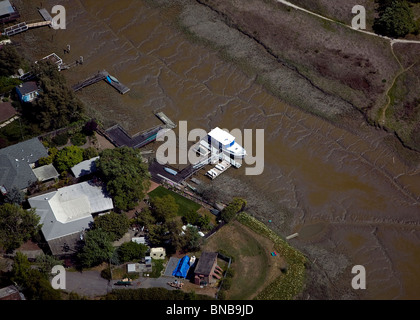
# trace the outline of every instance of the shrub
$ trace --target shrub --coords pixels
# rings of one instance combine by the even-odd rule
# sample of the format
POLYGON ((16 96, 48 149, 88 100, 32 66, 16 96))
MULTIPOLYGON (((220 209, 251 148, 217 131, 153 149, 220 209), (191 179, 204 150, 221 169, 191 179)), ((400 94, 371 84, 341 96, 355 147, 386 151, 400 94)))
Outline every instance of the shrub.
POLYGON ((76 132, 70 139, 72 144, 76 146, 81 146, 85 144, 87 142, 86 137, 85 135, 80 132, 76 132))
POLYGON ((62 146, 66 144, 67 144, 69 138, 68 133, 61 133, 63 134, 59 134, 52 138, 52 142, 57 146, 62 146))

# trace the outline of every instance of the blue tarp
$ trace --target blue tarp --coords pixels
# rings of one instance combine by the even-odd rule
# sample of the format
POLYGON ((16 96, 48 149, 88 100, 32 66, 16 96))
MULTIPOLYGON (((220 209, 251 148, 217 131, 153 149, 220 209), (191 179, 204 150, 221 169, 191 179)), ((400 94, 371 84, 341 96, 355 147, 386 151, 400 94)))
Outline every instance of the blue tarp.
POLYGON ((106 80, 111 84, 112 83, 111 78, 108 76, 107 75, 106 80))
POLYGON ((190 267, 189 264, 190 257, 189 256, 185 256, 179 260, 177 266, 174 270, 172 274, 173 276, 186 278, 189 268, 190 267))

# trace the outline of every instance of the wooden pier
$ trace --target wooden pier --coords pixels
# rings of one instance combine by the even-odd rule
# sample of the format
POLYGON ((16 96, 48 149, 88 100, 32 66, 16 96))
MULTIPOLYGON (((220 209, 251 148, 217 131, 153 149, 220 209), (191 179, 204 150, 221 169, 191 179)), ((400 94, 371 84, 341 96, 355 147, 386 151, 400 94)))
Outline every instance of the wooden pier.
POLYGON ((51 16, 47 10, 43 8, 42 8, 38 10, 41 15, 45 21, 47 21, 51 22, 52 25, 52 20, 53 20, 51 16))
POLYGON ((113 77, 105 70, 101 71, 100 71, 95 75, 73 86, 72 88, 74 92, 78 91, 86 87, 96 83, 100 81, 104 80, 122 94, 124 94, 131 90, 130 89, 124 85, 119 82, 112 79, 113 77))
POLYGON ((172 129, 176 128, 177 125, 171 120, 162 112, 159 112, 154 114, 168 127, 166 128, 172 129))

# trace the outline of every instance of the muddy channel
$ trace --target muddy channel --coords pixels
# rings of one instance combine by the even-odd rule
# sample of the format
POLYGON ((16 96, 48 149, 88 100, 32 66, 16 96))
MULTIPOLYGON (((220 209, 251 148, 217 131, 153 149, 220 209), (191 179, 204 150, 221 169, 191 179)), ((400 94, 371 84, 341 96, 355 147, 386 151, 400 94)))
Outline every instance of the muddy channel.
MULTIPOLYGON (((122 96, 105 83, 99 83, 82 90, 78 95, 88 107, 90 114, 97 117, 108 126, 119 122, 131 135, 160 123, 152 112, 163 111, 175 122, 186 120, 190 129, 201 128, 208 130, 217 126, 230 129, 264 129, 264 172, 259 176, 245 176, 245 165, 238 169, 230 169, 220 177, 211 182, 227 196, 236 195, 248 198, 249 211, 283 236, 298 232, 299 236, 289 242, 306 254, 311 262, 306 289, 299 298, 304 299, 420 299, 420 223, 420 166, 408 165, 389 144, 395 137, 390 134, 367 125, 356 113, 352 120, 354 130, 348 130, 282 102, 236 64, 229 62, 210 46, 198 43, 172 25, 180 13, 178 9, 162 11, 140 0, 121 0, 51 1, 42 1, 43 7, 50 8, 59 2, 67 9, 67 30, 55 30, 44 28, 29 31, 15 37, 30 58, 38 59, 52 52, 59 54, 67 64, 83 56, 84 64, 65 71, 68 84, 74 84, 104 68, 132 90, 122 96), (366 270, 367 290, 354 290, 351 286, 353 265, 363 265, 366 270), (71 53, 63 54, 67 44, 71 45, 71 53)), ((31 8, 27 3, 23 12, 31 19, 40 20, 35 7, 42 4, 34 1, 31 8)), ((14 1, 21 6, 24 1, 14 1)))

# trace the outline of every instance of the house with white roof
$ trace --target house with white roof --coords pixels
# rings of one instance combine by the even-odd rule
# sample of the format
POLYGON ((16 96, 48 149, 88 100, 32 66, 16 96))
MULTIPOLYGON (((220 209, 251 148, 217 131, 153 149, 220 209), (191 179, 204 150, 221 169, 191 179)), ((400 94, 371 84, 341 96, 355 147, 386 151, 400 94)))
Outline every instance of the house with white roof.
POLYGON ((42 225, 42 232, 50 248, 53 255, 60 255, 72 253, 76 250, 78 241, 82 240, 84 231, 89 228, 93 222, 93 216, 100 213, 108 212, 113 209, 113 203, 111 197, 106 194, 103 187, 94 183, 91 181, 87 181, 58 189, 58 190, 34 197, 28 199, 30 206, 36 209, 36 214, 40 216, 40 222, 42 225))

